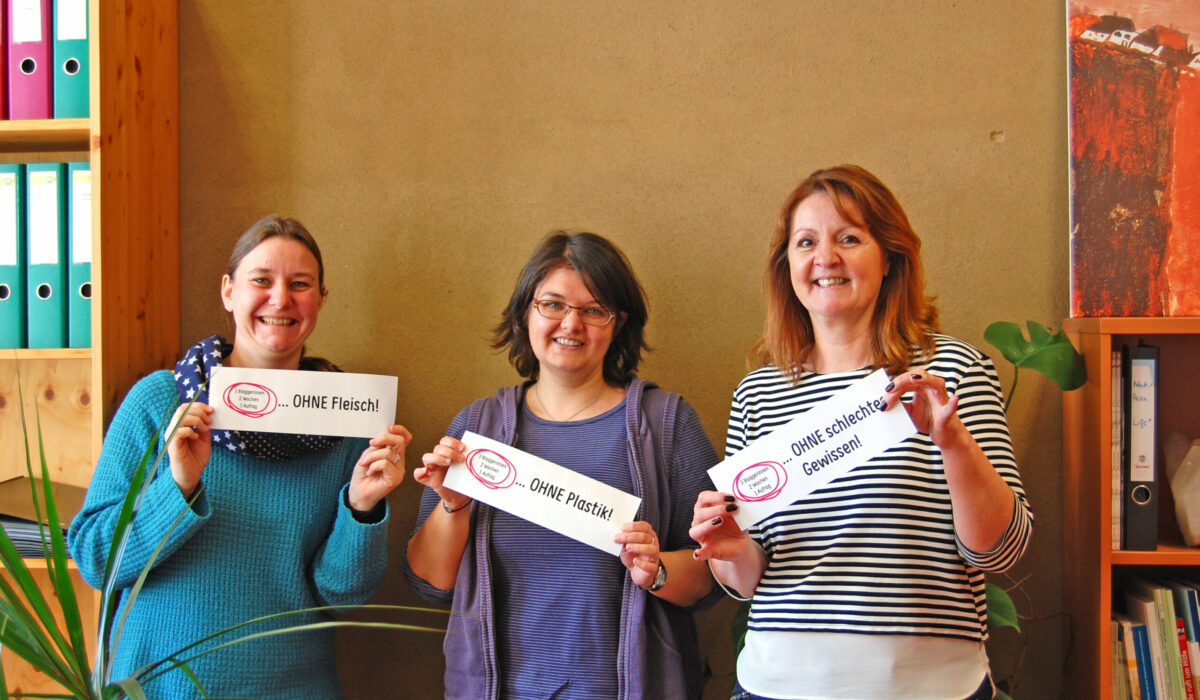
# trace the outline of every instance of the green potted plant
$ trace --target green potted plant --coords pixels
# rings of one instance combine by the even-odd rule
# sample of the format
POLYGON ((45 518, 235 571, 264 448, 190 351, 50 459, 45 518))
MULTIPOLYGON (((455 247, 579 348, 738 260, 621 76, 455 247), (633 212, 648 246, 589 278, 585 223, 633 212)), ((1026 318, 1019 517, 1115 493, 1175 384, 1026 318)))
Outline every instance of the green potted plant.
MULTIPOLYGON (((1030 369, 1047 377, 1063 391, 1076 390, 1086 384, 1086 373, 1083 359, 1060 327, 1057 332, 1037 322, 1027 320, 1028 338, 1017 323, 1002 321, 990 324, 985 330, 984 339, 1001 353, 1014 367, 1012 382, 1008 390, 1004 408, 1007 413, 1015 394, 1021 369, 1030 369)), ((1006 589, 990 581, 986 584, 989 628, 996 629, 1011 627, 1020 635, 1019 616, 1009 591, 1019 589, 1024 580, 1013 583, 1006 589)), ((1002 687, 998 692, 998 698, 1011 698, 1002 687)), ((1021 664, 1020 658, 1012 675, 1016 676, 1021 664)))
MULTIPOLYGON (((255 632, 255 626, 265 621, 319 611, 349 610, 402 611, 442 614, 446 611, 430 608, 388 605, 368 605, 346 608, 331 606, 293 611, 251 620, 183 646, 172 655, 144 667, 131 677, 118 679, 111 678, 111 652, 114 644, 119 644, 122 621, 115 618, 119 596, 126 597, 125 605, 135 605, 138 592, 155 560, 152 556, 133 587, 123 593, 115 589, 115 565, 124 551, 141 499, 159 466, 161 455, 152 460, 155 444, 149 445, 128 488, 118 522, 100 593, 100 615, 95 664, 89 663, 79 604, 71 578, 66 547, 44 453, 40 424, 35 415, 40 491, 34 472, 22 397, 21 419, 31 496, 40 531, 46 569, 56 604, 42 591, 8 535, 0 527, 0 563, 6 575, 0 576, 0 644, 61 686, 63 693, 31 696, 87 700, 146 699, 143 683, 174 669, 187 675, 200 697, 207 697, 202 680, 192 673, 188 663, 202 656, 267 635, 291 634, 324 627, 365 627, 445 633, 443 628, 388 622, 337 620, 297 625, 255 632), (219 638, 227 640, 199 651, 199 645, 219 638), (63 619, 61 626, 55 619, 55 607, 63 619)), ((0 700, 11 697, 0 666, 0 700)))

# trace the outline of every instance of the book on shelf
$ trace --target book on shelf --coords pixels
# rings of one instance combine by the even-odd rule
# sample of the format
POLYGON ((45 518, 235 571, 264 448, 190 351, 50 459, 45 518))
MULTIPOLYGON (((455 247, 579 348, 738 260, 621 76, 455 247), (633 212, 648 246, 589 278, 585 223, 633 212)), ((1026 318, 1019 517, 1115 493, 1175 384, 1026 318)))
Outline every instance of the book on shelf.
POLYGON ((1147 640, 1147 655, 1149 659, 1149 677, 1152 683, 1153 696, 1167 698, 1166 674, 1163 656, 1163 647, 1158 627, 1158 619, 1153 594, 1126 587, 1122 592, 1127 614, 1145 628, 1147 640))
POLYGON ((1158 697, 1184 699, 1185 695, 1172 591, 1166 587, 1148 579, 1134 578, 1127 583, 1124 591, 1128 614, 1133 618, 1144 622, 1147 627, 1158 697))
MULTIPOLYGON (((1128 679, 1129 658, 1124 643, 1121 623, 1114 617, 1110 622, 1110 655, 1111 659, 1110 670, 1112 681, 1110 688, 1110 696, 1112 700, 1127 700, 1133 697, 1133 692, 1128 679)), ((1136 664, 1136 659, 1132 662, 1136 664)))
POLYGON ((1150 648, 1148 632, 1145 624, 1118 613, 1118 618, 1129 623, 1129 637, 1132 641, 1133 655, 1137 680, 1131 677, 1131 691, 1135 684, 1142 700, 1156 700, 1157 697, 1150 648))
MULTIPOLYGON (((1145 635, 1145 626, 1120 613, 1113 613, 1112 620, 1114 647, 1114 681, 1119 677, 1122 688, 1121 697, 1139 700, 1145 697, 1143 688, 1144 684, 1142 664, 1149 665, 1149 659, 1138 658, 1140 651, 1135 636, 1134 628, 1140 626, 1143 639, 1145 635)), ((1112 687, 1116 688, 1115 681, 1112 687)))
POLYGON ((1196 697, 1187 637, 1184 622, 1182 618, 1177 618, 1176 625, 1176 630, 1179 646, 1179 654, 1181 662, 1181 675, 1184 688, 1184 696, 1188 700, 1196 700, 1196 697))
POLYGON ((1149 673, 1157 697, 1185 700, 1196 700, 1200 695, 1195 671, 1200 658, 1200 579, 1182 575, 1156 577, 1132 577, 1118 589, 1118 599, 1124 599, 1125 615, 1115 609, 1111 618, 1118 625, 1115 632, 1123 643, 1130 641, 1134 644, 1132 657, 1126 643, 1122 650, 1127 664, 1131 658, 1139 664, 1136 673, 1142 697, 1149 697, 1142 679, 1149 673), (1138 635, 1136 628, 1140 623, 1145 629, 1148 654, 1137 654, 1138 635))
POLYGON ((1171 589, 1173 593, 1176 613, 1180 618, 1183 625, 1183 639, 1190 662, 1190 673, 1192 684, 1195 687, 1195 673, 1197 664, 1200 659, 1200 614, 1200 591, 1196 587, 1195 583, 1184 578, 1176 577, 1161 577, 1160 581, 1171 589))
MULTIPOLYGON (((28 558, 44 556, 43 542, 47 549, 50 545, 50 534, 46 526, 39 527, 37 522, 0 514, 0 525, 20 556, 28 558)), ((66 533, 64 529, 63 533, 65 538, 66 533)))

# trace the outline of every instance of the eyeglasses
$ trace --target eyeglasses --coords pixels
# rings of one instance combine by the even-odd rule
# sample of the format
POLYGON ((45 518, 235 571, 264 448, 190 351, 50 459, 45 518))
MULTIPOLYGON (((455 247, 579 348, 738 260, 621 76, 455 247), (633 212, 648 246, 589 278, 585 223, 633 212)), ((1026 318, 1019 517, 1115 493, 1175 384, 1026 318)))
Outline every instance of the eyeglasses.
POLYGON ((532 305, 542 317, 552 320, 561 320, 566 318, 572 309, 578 311, 580 319, 585 325, 604 326, 611 322, 616 315, 613 311, 597 306, 573 306, 560 301, 544 299, 532 301, 532 305))

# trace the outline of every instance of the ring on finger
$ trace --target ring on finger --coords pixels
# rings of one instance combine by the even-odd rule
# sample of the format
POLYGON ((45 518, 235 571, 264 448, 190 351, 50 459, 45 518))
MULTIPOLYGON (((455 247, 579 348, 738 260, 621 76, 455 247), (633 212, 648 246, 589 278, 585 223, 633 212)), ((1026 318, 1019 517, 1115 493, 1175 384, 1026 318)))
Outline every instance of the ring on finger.
POLYGON ((392 457, 388 460, 391 464, 395 465, 401 460, 401 456, 397 451, 392 450, 392 457))

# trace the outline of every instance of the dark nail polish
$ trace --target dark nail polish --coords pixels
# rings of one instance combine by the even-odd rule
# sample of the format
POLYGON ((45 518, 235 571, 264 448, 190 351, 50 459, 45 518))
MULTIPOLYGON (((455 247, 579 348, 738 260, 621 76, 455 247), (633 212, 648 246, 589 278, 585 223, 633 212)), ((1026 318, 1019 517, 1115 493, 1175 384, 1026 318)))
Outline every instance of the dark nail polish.
POLYGON ((727 502, 733 502, 735 501, 735 497, 731 495, 725 495, 723 499, 727 502))
POLYGON ((722 523, 723 519, 720 517, 715 517, 711 522, 712 525, 719 525, 722 523))
POLYGON ((911 379, 918 381, 921 379, 921 375, 917 374, 911 374, 911 379))
POLYGON ((876 405, 878 409, 882 410, 886 410, 887 403, 885 398, 881 398, 876 401, 876 405))
POLYGON ((895 382, 891 382, 885 386, 885 391, 889 392, 893 390, 895 387, 895 382))
POLYGON ((699 551, 697 550, 693 550, 693 557, 694 559, 699 560, 700 558, 699 551))
POLYGON ((738 506, 734 503, 732 503, 727 505, 725 509, 726 509, 727 512, 732 512, 738 509, 738 506))

